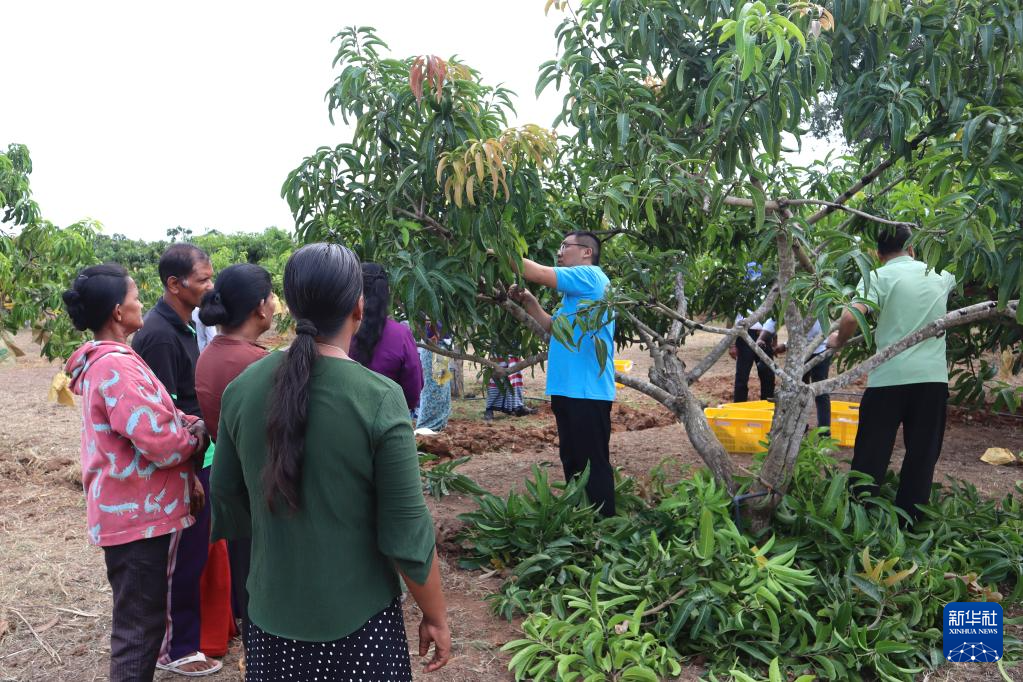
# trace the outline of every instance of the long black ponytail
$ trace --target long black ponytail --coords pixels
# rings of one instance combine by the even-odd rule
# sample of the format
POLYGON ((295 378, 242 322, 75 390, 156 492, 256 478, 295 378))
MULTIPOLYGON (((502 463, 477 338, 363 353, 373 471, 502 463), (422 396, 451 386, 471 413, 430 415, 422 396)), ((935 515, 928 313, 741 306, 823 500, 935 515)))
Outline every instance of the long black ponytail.
POLYGON ((297 322, 296 337, 276 371, 267 425, 268 451, 262 475, 265 498, 272 511, 279 497, 292 512, 300 508, 301 501, 300 491, 308 416, 308 391, 311 372, 318 356, 315 337, 331 337, 340 330, 354 309, 362 292, 363 286, 360 261, 352 251, 338 244, 316 243, 299 248, 289 259, 285 268, 283 286, 285 300, 291 313, 297 322))
POLYGON ((362 268, 365 304, 363 320, 354 338, 352 358, 365 366, 371 363, 388 317, 390 305, 390 297, 388 277, 386 271, 381 265, 374 263, 363 263, 362 268))

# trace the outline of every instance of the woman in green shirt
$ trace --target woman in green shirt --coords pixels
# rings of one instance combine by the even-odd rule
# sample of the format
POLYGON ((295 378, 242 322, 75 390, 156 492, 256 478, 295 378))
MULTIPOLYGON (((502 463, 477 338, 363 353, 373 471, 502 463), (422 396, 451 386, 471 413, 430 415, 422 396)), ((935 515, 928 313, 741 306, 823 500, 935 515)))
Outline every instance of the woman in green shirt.
POLYGON ((426 655, 432 642, 436 650, 425 670, 438 670, 450 658, 450 637, 435 550, 434 527, 422 494, 416 446, 403 394, 398 385, 351 360, 346 352, 363 316, 361 264, 349 248, 320 242, 302 247, 290 257, 284 272, 284 298, 297 323, 297 338, 287 351, 274 353, 250 366, 225 389, 211 482, 214 538, 252 537, 248 617, 245 639, 248 682, 276 680, 413 680, 400 602, 399 573, 424 614, 419 629, 421 655, 426 655))

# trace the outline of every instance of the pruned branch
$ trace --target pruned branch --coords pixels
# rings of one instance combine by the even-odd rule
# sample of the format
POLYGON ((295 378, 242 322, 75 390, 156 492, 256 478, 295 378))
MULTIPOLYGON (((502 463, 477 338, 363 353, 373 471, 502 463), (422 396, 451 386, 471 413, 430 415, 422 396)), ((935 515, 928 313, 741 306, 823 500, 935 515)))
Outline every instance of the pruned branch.
POLYGON ((835 377, 812 385, 815 395, 822 395, 847 386, 900 353, 927 339, 936 337, 951 328, 1003 315, 1011 317, 1015 316, 1019 300, 1010 301, 1006 309, 999 311, 997 301, 988 301, 955 310, 927 324, 896 342, 876 352, 872 357, 853 368, 835 377))

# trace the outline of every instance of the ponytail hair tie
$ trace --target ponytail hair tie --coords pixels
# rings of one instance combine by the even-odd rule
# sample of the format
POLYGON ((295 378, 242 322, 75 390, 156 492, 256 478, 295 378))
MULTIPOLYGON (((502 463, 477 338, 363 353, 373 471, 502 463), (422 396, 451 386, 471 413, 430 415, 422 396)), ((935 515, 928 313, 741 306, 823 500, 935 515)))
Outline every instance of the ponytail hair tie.
POLYGON ((314 337, 318 335, 318 330, 314 323, 308 320, 298 320, 296 327, 296 333, 302 335, 302 334, 312 336, 314 337))

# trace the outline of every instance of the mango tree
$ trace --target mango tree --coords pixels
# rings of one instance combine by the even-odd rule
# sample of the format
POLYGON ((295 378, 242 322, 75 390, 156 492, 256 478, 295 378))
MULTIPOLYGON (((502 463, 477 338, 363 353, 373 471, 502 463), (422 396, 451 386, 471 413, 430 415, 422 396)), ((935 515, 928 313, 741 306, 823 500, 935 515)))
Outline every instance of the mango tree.
MULTIPOLYGON (((814 395, 845 387, 905 348, 938 334, 949 334, 953 358, 979 362, 984 351, 1018 344, 1023 243, 1021 196, 1023 33, 1019 3, 974 1, 910 3, 840 0, 828 5, 616 0, 589 0, 576 9, 554 2, 566 15, 557 30, 559 57, 541 66, 537 92, 556 85, 566 93, 556 125, 572 132, 556 142, 538 128, 503 129, 510 93, 484 85, 476 72, 431 56, 396 60, 379 56, 383 45, 368 28, 339 34, 341 74, 327 95, 330 110, 355 123, 353 142, 319 150, 290 175, 284 187, 303 239, 338 238, 392 267, 401 303, 412 316, 422 311, 446 321, 475 356, 516 351, 530 363, 542 359, 543 341, 526 331, 530 320, 501 293, 514 276, 507 258, 525 254, 549 262, 564 230, 592 229, 606 238, 604 262, 615 286, 604 305, 619 319, 619 343, 642 342, 654 361, 648 380, 621 375, 618 380, 671 408, 711 471, 734 494, 739 492, 735 464, 712 434, 692 387, 736 341, 749 344, 776 372, 779 385, 769 451, 751 492, 762 495, 756 515, 762 526, 787 488, 814 395), (876 265, 868 248, 880 228, 912 224, 916 253, 931 266, 954 271, 960 283, 949 315, 886 349, 873 347, 868 320, 861 315, 862 344, 841 359, 839 375, 808 386, 801 382, 823 333, 810 338, 815 320, 825 328, 857 299, 853 285, 876 265), (770 315, 789 330, 789 353, 777 364, 757 348, 747 330, 770 315), (707 356, 687 366, 678 352, 696 329, 721 337, 707 356), (838 135, 847 153, 838 156, 807 135, 810 130, 838 135), (766 286, 756 290, 744 277, 749 260, 761 264, 766 286), (746 309, 754 311, 738 324, 707 323, 746 309), (802 146, 804 156, 822 152, 800 167, 789 152, 802 146)), ((981 396, 988 369, 958 378, 966 393, 981 396)))
POLYGON ((0 346, 0 361, 24 353, 14 342, 13 335, 29 326, 33 331, 34 340, 41 345, 43 355, 52 358, 67 357, 81 338, 62 309, 61 294, 81 267, 95 262, 91 245, 100 228, 96 222, 85 220, 62 229, 42 218, 38 204, 32 199, 29 178, 33 166, 28 150, 24 145, 10 144, 5 152, 0 152, 0 334, 4 343, 0 346))
POLYGON ((507 118, 512 109, 510 91, 485 84, 477 72, 454 59, 426 56, 397 59, 386 56, 386 46, 370 28, 348 28, 337 35, 339 75, 326 95, 330 115, 355 126, 351 141, 317 150, 289 175, 282 192, 295 214, 299 240, 337 239, 354 248, 364 260, 378 261, 390 269, 394 297, 415 329, 427 316, 455 333, 457 346, 479 354, 452 352, 424 343, 435 350, 478 361, 499 374, 509 371, 494 360, 509 354, 527 358, 512 370, 543 360, 542 341, 519 322, 529 321, 523 310, 499 294, 513 278, 509 259, 487 257, 488 250, 514 255, 530 250, 553 256, 561 237, 549 229, 546 208, 550 202, 543 175, 559 153, 553 133, 536 125, 508 127, 507 118))
POLYGON ((1023 260, 1021 193, 1023 186, 1023 20, 1019 3, 976 1, 901 2, 838 0, 823 6, 805 1, 770 7, 763 3, 594 1, 568 12, 557 31, 560 57, 543 65, 537 91, 556 83, 567 90, 560 120, 573 126, 572 149, 580 169, 578 202, 559 204, 568 215, 593 215, 622 235, 633 263, 618 273, 619 297, 612 304, 655 359, 649 383, 630 383, 675 410, 704 461, 733 492, 733 463, 710 433, 691 387, 738 337, 773 366, 779 385, 768 454, 752 492, 767 494, 759 516, 762 523, 788 485, 814 395, 845 387, 907 347, 960 326, 969 328, 950 345, 958 355, 975 359, 981 351, 1019 342, 1018 300, 1023 260), (915 252, 932 267, 952 270, 960 282, 953 313, 880 351, 872 346, 868 321, 858 315, 866 348, 846 362, 837 376, 808 386, 801 382, 822 335, 811 338, 810 329, 818 319, 826 331, 835 317, 857 299, 852 286, 861 276, 867 283, 874 263, 867 250, 879 230, 903 223, 913 225, 915 252), (770 315, 784 322, 789 332, 789 353, 776 364, 750 340, 749 324, 770 315), (812 127, 839 135, 848 155, 837 158, 822 153, 804 168, 795 166, 788 150, 821 144, 804 138, 812 127), (703 360, 687 368, 676 351, 695 328, 717 333, 722 339, 703 360), (773 282, 760 301, 727 291, 742 280, 746 261, 760 262, 773 282), (718 327, 698 323, 695 318, 746 310, 756 310, 740 324, 718 327), (698 264, 721 263, 710 278, 698 264))

